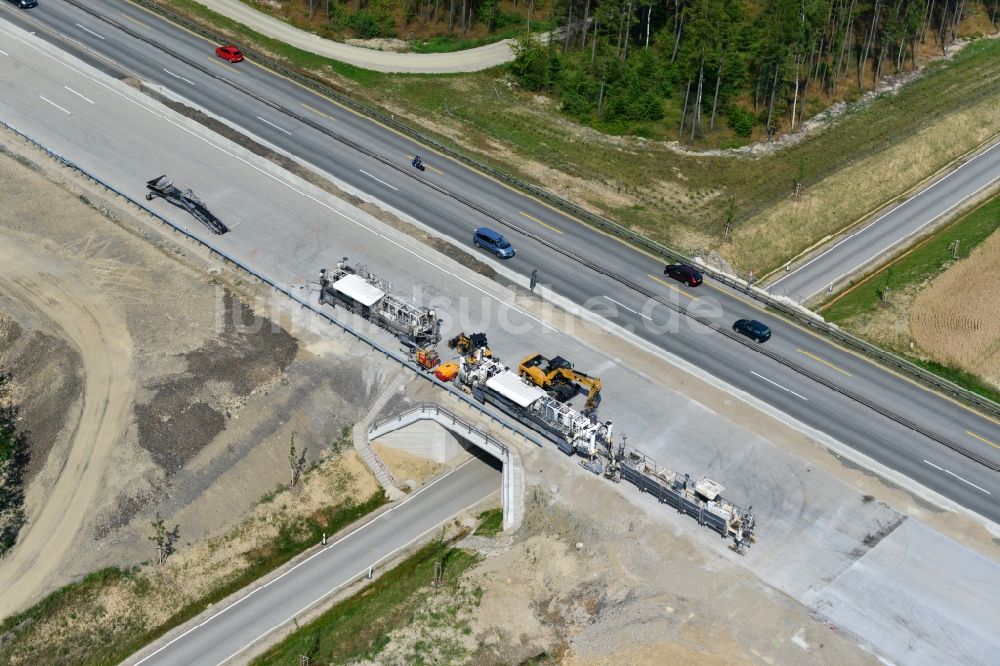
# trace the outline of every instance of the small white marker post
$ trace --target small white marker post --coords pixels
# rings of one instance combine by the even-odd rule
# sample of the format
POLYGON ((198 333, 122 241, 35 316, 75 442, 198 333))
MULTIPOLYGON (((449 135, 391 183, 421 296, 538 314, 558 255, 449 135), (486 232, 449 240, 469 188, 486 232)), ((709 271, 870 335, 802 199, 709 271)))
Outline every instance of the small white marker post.
POLYGON ((322 545, 325 546, 327 545, 327 536, 325 532, 322 535, 322 545))
POLYGON ((367 575, 367 579, 370 580, 373 578, 373 567, 370 567, 367 575))

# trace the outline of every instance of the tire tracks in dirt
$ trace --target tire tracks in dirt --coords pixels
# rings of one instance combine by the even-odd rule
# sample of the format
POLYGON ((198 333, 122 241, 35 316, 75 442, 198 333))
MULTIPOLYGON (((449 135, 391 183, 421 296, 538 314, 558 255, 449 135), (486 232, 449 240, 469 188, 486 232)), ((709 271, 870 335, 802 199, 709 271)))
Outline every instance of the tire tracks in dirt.
POLYGON ((50 331, 63 337, 81 353, 84 381, 81 407, 74 414, 69 446, 54 483, 32 509, 29 491, 28 521, 15 547, 0 564, 0 618, 23 608, 49 590, 53 576, 71 555, 70 548, 88 521, 105 474, 107 461, 114 446, 122 441, 129 421, 135 391, 131 337, 121 312, 101 296, 98 286, 45 249, 45 241, 35 242, 6 234, 0 249, 0 287, 4 295, 20 305, 40 313, 62 331, 50 331))

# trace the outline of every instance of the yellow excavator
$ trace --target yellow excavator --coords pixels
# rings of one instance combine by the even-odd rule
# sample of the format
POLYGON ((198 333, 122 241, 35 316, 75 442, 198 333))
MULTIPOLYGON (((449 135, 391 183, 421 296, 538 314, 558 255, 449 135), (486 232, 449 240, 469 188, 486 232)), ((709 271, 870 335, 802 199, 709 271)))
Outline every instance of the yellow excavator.
POLYGON ((547 391, 560 401, 566 402, 577 394, 580 386, 589 390, 583 412, 588 414, 596 409, 601 389, 601 380, 576 370, 571 362, 559 356, 549 360, 540 354, 533 354, 523 359, 518 368, 519 374, 528 381, 547 391))

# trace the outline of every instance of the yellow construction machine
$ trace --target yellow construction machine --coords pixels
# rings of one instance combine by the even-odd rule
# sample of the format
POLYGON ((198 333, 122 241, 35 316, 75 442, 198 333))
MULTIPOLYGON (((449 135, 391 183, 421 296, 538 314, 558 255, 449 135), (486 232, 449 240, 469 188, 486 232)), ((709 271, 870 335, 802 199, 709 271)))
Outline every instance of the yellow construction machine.
POLYGON ((560 401, 566 402, 577 394, 580 386, 588 389, 587 399, 583 411, 586 415, 596 409, 601 389, 601 380, 576 370, 571 362, 558 356, 550 360, 540 354, 533 354, 522 360, 518 368, 519 374, 528 381, 547 391, 560 401))
POLYGON ((488 341, 485 333, 474 333, 467 336, 463 331, 448 341, 448 347, 457 351, 460 355, 465 356, 478 349, 482 349, 486 350, 483 355, 488 356, 492 355, 488 348, 488 341))

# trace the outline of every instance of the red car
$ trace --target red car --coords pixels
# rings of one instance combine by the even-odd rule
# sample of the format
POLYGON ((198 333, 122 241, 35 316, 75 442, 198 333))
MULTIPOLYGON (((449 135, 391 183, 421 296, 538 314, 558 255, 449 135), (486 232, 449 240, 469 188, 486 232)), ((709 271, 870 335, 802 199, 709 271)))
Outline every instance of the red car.
POLYGON ((237 47, 230 45, 216 47, 215 52, 217 56, 232 63, 240 62, 244 60, 244 57, 242 53, 237 47))

